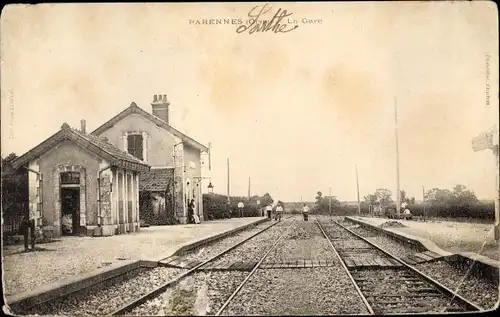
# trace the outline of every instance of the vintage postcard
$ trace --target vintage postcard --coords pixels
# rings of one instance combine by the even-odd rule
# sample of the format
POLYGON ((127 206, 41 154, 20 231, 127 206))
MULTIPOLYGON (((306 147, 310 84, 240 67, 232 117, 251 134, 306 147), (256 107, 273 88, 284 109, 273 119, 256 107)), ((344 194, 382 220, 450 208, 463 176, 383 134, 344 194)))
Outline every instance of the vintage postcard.
POLYGON ((132 315, 261 315, 448 314, 491 311, 499 306, 499 134, 498 9, 493 1, 375 1, 371 2, 108 3, 6 5, 1 14, 2 285, 5 313, 12 315, 132 315))

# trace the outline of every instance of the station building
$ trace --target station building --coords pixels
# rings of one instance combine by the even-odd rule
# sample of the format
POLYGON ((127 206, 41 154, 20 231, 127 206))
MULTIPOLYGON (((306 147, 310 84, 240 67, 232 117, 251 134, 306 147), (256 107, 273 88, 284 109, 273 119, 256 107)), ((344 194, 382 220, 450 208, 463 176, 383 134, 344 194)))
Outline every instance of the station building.
POLYGON ((29 192, 29 215, 43 231, 45 236, 78 235, 113 235, 139 231, 139 176, 141 172, 148 172, 150 168, 148 164, 117 148, 106 139, 85 133, 85 121, 82 120, 81 130, 73 129, 65 122, 58 132, 17 159, 13 163, 14 168, 24 168, 28 170, 29 192))

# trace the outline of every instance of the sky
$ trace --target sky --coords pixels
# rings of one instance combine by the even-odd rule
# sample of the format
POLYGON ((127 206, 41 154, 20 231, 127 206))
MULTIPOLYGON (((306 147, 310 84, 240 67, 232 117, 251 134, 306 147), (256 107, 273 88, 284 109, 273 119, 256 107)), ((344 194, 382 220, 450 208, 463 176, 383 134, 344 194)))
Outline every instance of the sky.
POLYGON ((64 121, 77 129, 81 119, 87 120, 87 130, 92 131, 134 102, 150 113, 153 94, 166 94, 170 102, 170 124, 207 146, 210 141, 212 170, 204 169, 204 176, 210 177, 216 193, 226 194, 227 182, 226 159, 230 159, 230 194, 246 196, 250 176, 252 196, 269 192, 274 198, 286 201, 313 200, 317 191, 337 196, 341 200, 356 200, 356 165, 358 169, 361 198, 379 188, 389 188, 396 195, 395 103, 398 113, 400 187, 418 200, 422 198, 422 188, 451 188, 457 184, 464 184, 483 200, 495 197, 495 163, 491 150, 473 152, 470 139, 498 122, 498 27, 497 11, 494 2, 403 3, 366 2, 362 3, 271 3, 265 16, 268 20, 280 8, 290 14, 281 24, 296 20, 298 28, 286 33, 236 31, 238 24, 201 24, 203 19, 247 19, 251 9, 260 3, 122 4, 73 4, 9 5, 3 9, 1 19, 2 157, 14 152, 21 155, 58 131, 64 121))

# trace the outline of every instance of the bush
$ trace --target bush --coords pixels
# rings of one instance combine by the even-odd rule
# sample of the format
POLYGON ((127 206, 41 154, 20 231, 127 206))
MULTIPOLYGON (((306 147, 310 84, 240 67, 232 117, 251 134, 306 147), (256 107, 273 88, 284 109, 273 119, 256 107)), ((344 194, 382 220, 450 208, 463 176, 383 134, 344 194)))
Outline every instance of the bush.
MULTIPOLYGON (((495 210, 494 203, 488 203, 476 202, 478 203, 453 205, 439 204, 429 205, 425 206, 426 217, 449 218, 466 218, 486 220, 495 220, 495 210)), ((413 216, 424 216, 424 204, 414 204, 408 206, 413 216)))
MULTIPOLYGON (((332 206, 331 210, 331 214, 329 210, 329 209, 315 207, 312 211, 315 214, 325 215, 342 216, 354 216, 358 215, 358 206, 342 205, 335 205, 337 206, 332 206)), ((362 204, 361 207, 361 214, 369 213, 368 212, 368 208, 362 204)))
POLYGON ((290 212, 292 215, 301 214, 302 212, 294 208, 294 210, 293 208, 290 212))
POLYGON ((153 200, 155 200, 154 196, 151 192, 145 191, 141 191, 139 194, 139 199, 140 207, 139 205, 140 218, 141 222, 145 225, 167 225, 178 224, 179 221, 175 215, 172 202, 171 196, 166 195, 165 202, 165 206, 159 210, 158 214, 155 214, 153 210, 153 200))
POLYGON ((257 207, 255 199, 248 200, 248 198, 238 197, 231 197, 231 202, 228 206, 227 200, 227 196, 216 194, 204 194, 203 197, 204 210, 208 220, 222 219, 234 217, 239 217, 239 213, 237 205, 241 200, 244 204, 243 213, 243 217, 260 217, 260 211, 257 207))
MULTIPOLYGON (((425 209, 425 216, 428 218, 434 218, 471 219, 475 219, 493 221, 495 218, 495 210, 494 203, 489 203, 478 202, 474 203, 453 205, 447 204, 410 204, 408 207, 414 217, 424 216, 424 207, 425 209)), ((362 213, 368 214, 368 207, 363 212, 363 204, 362 206, 362 213)), ((395 206, 391 206, 389 207, 395 208, 395 206)))

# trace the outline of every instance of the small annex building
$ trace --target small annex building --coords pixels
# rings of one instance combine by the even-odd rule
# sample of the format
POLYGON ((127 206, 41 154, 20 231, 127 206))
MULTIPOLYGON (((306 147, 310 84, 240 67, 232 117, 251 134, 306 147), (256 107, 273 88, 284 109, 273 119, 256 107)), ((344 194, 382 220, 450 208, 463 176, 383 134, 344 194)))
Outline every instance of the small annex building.
POLYGON ((146 163, 119 149, 103 138, 85 132, 85 120, 82 120, 81 130, 73 129, 65 122, 58 132, 17 159, 13 163, 14 168, 24 168, 28 169, 29 193, 29 217, 36 220, 36 225, 42 228, 45 236, 78 235, 102 235, 106 236, 139 231, 140 227, 139 210, 139 176, 141 172, 148 172, 150 168, 146 163))

